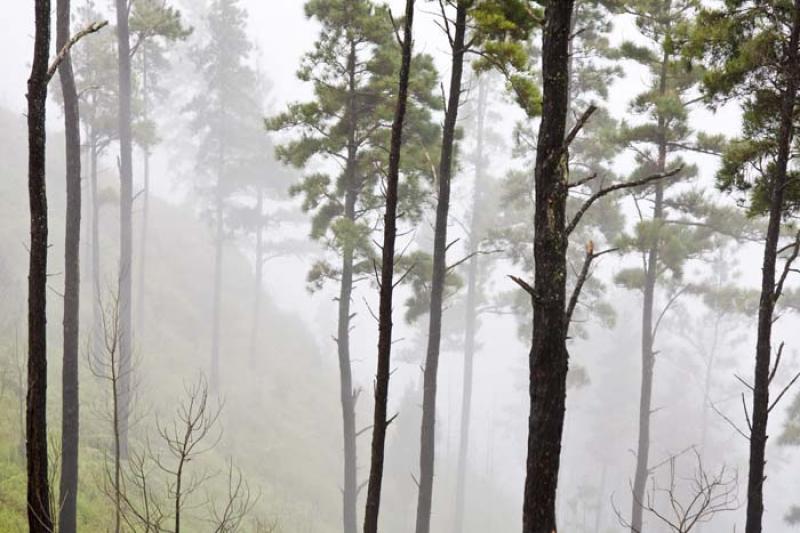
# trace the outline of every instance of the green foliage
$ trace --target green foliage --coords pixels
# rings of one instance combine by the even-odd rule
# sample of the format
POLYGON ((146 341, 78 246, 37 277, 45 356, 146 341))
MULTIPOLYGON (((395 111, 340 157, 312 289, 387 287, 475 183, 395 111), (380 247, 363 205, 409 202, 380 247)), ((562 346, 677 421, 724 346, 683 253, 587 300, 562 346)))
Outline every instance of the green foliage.
POLYGON ((541 114, 541 93, 536 75, 536 50, 529 44, 534 30, 540 27, 544 20, 542 8, 532 7, 531 2, 523 0, 483 0, 475 3, 469 13, 474 26, 471 38, 470 47, 479 55, 473 66, 477 73, 496 70, 504 76, 508 89, 514 96, 516 102, 530 118, 541 114))
MULTIPOLYGON (((396 75, 401 59, 389 10, 368 0, 309 0, 305 6, 306 16, 319 22, 321 30, 313 49, 304 56, 297 75, 300 80, 312 84, 314 100, 289 105, 285 111, 266 120, 268 130, 289 132, 294 136, 275 149, 278 159, 299 169, 308 170, 302 180, 290 187, 290 194, 303 198, 303 209, 312 215, 311 236, 335 252, 354 251, 358 273, 372 271, 373 261, 379 258, 370 238, 377 225, 384 202, 383 183, 388 163, 387 150, 397 91, 396 75)), ((427 204, 428 186, 438 165, 438 150, 429 150, 439 142, 440 129, 432 119, 432 112, 442 107, 437 94, 438 76, 431 56, 418 54, 413 57, 403 157, 401 161, 400 208, 404 221, 410 224, 419 219, 427 204)), ((310 288, 320 288, 322 280, 331 278, 336 269, 319 264, 309 275, 310 288)))
MULTIPOLYGON (((701 11, 686 54, 691 59, 700 60, 707 65, 703 79, 704 96, 714 105, 736 98, 741 100, 744 112, 742 136, 728 146, 724 153, 723 164, 718 174, 718 184, 722 190, 735 193, 753 216, 765 213, 768 209, 769 184, 775 175, 779 124, 781 113, 781 95, 785 90, 791 67, 786 65, 794 8, 791 3, 782 1, 756 1, 738 0, 725 2, 723 6, 707 8, 701 11)), ((790 170, 783 208, 786 215, 800 208, 800 189, 797 185, 797 173, 790 170)))

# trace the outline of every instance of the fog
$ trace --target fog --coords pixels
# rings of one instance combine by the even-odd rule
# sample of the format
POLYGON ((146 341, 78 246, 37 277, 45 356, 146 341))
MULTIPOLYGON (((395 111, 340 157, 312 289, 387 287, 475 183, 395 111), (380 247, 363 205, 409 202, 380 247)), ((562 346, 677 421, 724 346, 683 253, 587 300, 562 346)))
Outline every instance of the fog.
MULTIPOLYGON (((136 97, 143 86, 134 63, 132 298, 132 353, 129 455, 121 462, 130 505, 120 531, 172 531, 174 488, 163 428, 179 427, 181 401, 207 386, 211 429, 192 461, 184 512, 185 531, 343 532, 344 462, 339 346, 343 240, 359 238, 347 334, 355 400, 357 519, 361 529, 368 489, 379 329, 379 277, 386 171, 393 110, 378 109, 381 132, 362 171, 378 177, 356 237, 335 226, 341 210, 322 223, 315 218, 335 187, 311 201, 310 188, 297 189, 309 176, 342 174, 341 156, 280 158, 280 149, 315 132, 265 124, 298 102, 315 101, 314 85, 297 74, 323 31, 319 19, 305 17, 304 4, 348 4, 351 0, 147 0, 179 9, 186 36, 158 42, 152 95, 136 97), (215 67, 208 12, 230 3, 242 9, 247 47, 235 68, 215 67), (164 526, 144 528, 134 515, 136 457, 148 457, 154 498, 164 509, 164 526), (237 118, 219 127, 211 78, 242 99, 220 105, 237 118), (219 530, 218 514, 229 500, 241 517, 219 530), (239 70, 253 74, 254 82, 224 77, 239 70), (239 478, 246 490, 231 495, 239 478)), ((533 183, 539 117, 527 118, 498 69, 473 70, 478 55, 466 55, 448 225, 447 272, 438 374, 431 532, 513 532, 522 528, 530 406, 531 298, 509 276, 533 282, 533 183), (467 321, 476 316, 467 463, 463 481, 458 476, 467 321), (457 529, 459 482, 464 493, 463 528, 457 529), (470 264, 478 281, 474 302, 468 299, 470 264)), ((757 321, 766 216, 749 216, 742 200, 749 191, 724 192, 717 187, 721 158, 712 151, 670 149, 682 172, 667 189, 676 197, 696 191, 719 211, 726 229, 681 210, 681 199, 666 204, 670 216, 710 229, 696 246, 688 229, 664 239, 651 320, 656 327, 643 533, 745 531, 757 321), (702 476, 719 476, 710 512, 691 529, 675 529, 659 518, 696 497, 698 468, 702 476)), ((593 262, 568 335, 569 372, 555 509, 560 532, 575 533, 629 531, 639 445, 644 291, 640 287, 647 255, 639 231, 653 214, 653 187, 646 186, 610 194, 590 211, 569 241, 567 298, 580 272, 587 243, 604 253, 593 262)), ((420 168, 402 167, 388 412, 387 434, 379 530, 389 533, 414 531, 420 475, 420 438, 435 229, 439 154, 452 57, 438 2, 418 0, 413 53, 430 55, 437 74, 429 89, 435 143, 407 140, 401 155, 420 168)), ((0 473, 0 532, 27 531, 24 413, 27 342, 29 223, 26 114, 26 90, 34 44, 34 3, 6 1, 0 19, 0 473)), ((80 450, 77 531, 114 531, 113 422, 105 342, 120 293, 120 144, 115 115, 96 158, 96 190, 92 192, 89 135, 97 126, 82 123, 80 283, 80 450)), ((582 93, 570 94, 569 128, 592 101, 602 107, 576 139, 572 164, 576 181, 597 172, 597 186, 643 177, 641 145, 617 140, 649 120, 630 103, 654 84, 652 71, 634 60, 584 50, 586 61, 619 69, 582 93)), ((47 274, 47 404, 51 489, 57 495, 62 413, 62 359, 66 208, 63 98, 55 75, 47 99, 47 188, 50 225, 47 274)), ((788 516, 800 503, 799 390, 790 387, 770 413, 766 451, 763 532, 792 531, 788 516)), ((81 61, 102 64, 101 52, 116 58, 115 11, 112 0, 72 0, 73 13, 90 4, 111 25, 81 39, 73 49, 83 119, 95 91, 117 101, 116 71, 81 86, 81 61)), ((772 402, 800 370, 796 271, 789 269, 772 333, 773 355, 784 345, 770 392, 772 402)), ((712 110, 700 99, 700 83, 686 88, 687 129, 732 138, 742 135, 742 105, 736 97, 712 110)), ((602 46, 651 43, 639 32, 634 15, 600 9, 612 24, 602 46)), ((541 85, 541 29, 529 35, 535 83, 541 85)), ((598 189, 572 190, 569 214, 598 189)), ((789 216, 780 246, 794 241, 794 219, 789 216)), ((399 22, 406 2, 388 3, 399 22)))

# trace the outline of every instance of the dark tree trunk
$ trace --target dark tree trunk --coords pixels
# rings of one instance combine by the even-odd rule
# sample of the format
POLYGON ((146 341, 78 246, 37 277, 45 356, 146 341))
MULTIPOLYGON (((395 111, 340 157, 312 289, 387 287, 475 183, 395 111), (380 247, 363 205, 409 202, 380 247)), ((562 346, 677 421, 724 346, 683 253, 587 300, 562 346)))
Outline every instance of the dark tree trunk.
POLYGON ((762 268, 762 281, 758 320, 755 374, 753 385, 752 426, 750 437, 749 469, 745 533, 761 533, 764 507, 763 490, 769 409, 769 391, 772 348, 771 339, 775 301, 780 295, 776 293, 776 264, 784 203, 784 194, 788 178, 788 170, 794 133, 794 120, 798 83, 798 43, 800 39, 800 0, 795 0, 794 5, 793 21, 786 65, 785 80, 786 86, 781 98, 780 128, 778 138, 778 153, 771 185, 769 217, 762 268))
POLYGON ((533 340, 530 355, 530 409, 527 464, 523 512, 523 533, 552 533, 557 530, 555 509, 566 398, 566 382, 568 366, 566 304, 566 256, 568 240, 565 230, 565 216, 568 187, 568 160, 564 145, 569 96, 569 42, 574 0, 548 2, 545 14, 542 55, 543 91, 543 112, 539 133, 535 171, 535 238, 534 242, 535 282, 532 296, 533 314, 533 340))
POLYGON ((215 219, 216 226, 214 244, 215 242, 215 253, 212 310, 212 345, 210 367, 209 389, 214 392, 219 392, 220 381, 219 368, 221 304, 223 259, 224 251, 224 236, 223 201, 221 188, 222 184, 218 181, 216 195, 215 219))
MULTIPOLYGON (((659 181, 655 186, 655 197, 652 221, 656 228, 647 255, 644 279, 641 344, 641 354, 642 360, 639 417, 639 431, 632 498, 631 533, 643 533, 643 507, 647 480, 649 476, 649 456, 653 385, 655 361, 654 340, 654 325, 653 321, 656 289, 658 278, 658 268, 660 244, 659 231, 664 219, 664 185, 659 181)), ((665 173, 668 147, 667 142, 668 135, 666 120, 659 116, 657 131, 658 150, 657 173, 665 173)), ((659 79, 659 95, 664 96, 667 92, 668 65, 670 60, 668 52, 664 51, 662 58, 659 79)))
POLYGON ((475 160, 475 178, 469 239, 469 252, 471 256, 468 263, 464 342, 464 357, 461 414, 457 470, 455 515, 453 533, 461 533, 463 529, 466 488, 467 456, 468 458, 473 378, 473 370, 477 325, 478 279, 479 260, 477 254, 481 224, 480 211, 480 202, 482 194, 484 166, 484 127, 486 108, 487 87, 485 81, 479 81, 477 138, 475 160))
POLYGON ((435 426, 437 385, 441 338, 444 292, 447 269, 446 261, 447 231, 450 203, 450 194, 457 118, 461 99, 467 17, 467 0, 458 0, 452 54, 450 88, 443 130, 439 172, 439 185, 435 227, 428 341, 424 372, 424 382, 421 431, 420 471, 416 523, 416 533, 429 533, 432 507, 435 452, 435 426))
POLYGON ((386 183, 386 203, 384 221, 379 311, 379 331, 377 368, 375 384, 375 402, 371 454, 371 461, 364 524, 364 533, 377 533, 383 474, 386 431, 388 426, 387 413, 391 359, 392 337, 392 309, 394 282, 394 267, 399 179, 403 129, 407 104, 413 42, 412 34, 414 13, 414 0, 406 0, 402 53, 402 62, 400 71, 396 106, 391 135, 388 172, 386 183))
POLYGON ((28 376, 26 406, 27 512, 30 533, 51 533, 53 525, 50 504, 48 469, 48 452, 46 407, 47 385, 47 347, 46 314, 48 227, 46 183, 46 109, 51 22, 50 23, 50 0, 35 0, 35 35, 32 67, 28 85, 27 99, 28 103, 27 116, 29 152, 28 170, 30 215, 30 238, 28 300, 28 376))
POLYGON ((118 41, 119 99, 120 183, 120 263, 119 268, 120 342, 120 428, 121 454, 123 458, 127 458, 129 422, 131 402, 132 342, 132 209, 133 200, 132 187, 131 83, 131 64, 129 34, 129 13, 127 0, 116 0, 116 12, 118 41))
POLYGON ((264 255, 263 236, 263 208, 264 192, 262 187, 258 186, 256 192, 257 196, 256 205, 256 214, 257 218, 255 231, 256 235, 254 295, 251 332, 250 337, 250 367, 254 368, 256 361, 256 354, 258 350, 259 340, 261 303, 263 278, 264 255))
MULTIPOLYGON (((357 394, 353 387, 350 347, 351 302, 353 286, 354 249, 348 244, 344 245, 342 263, 342 274, 338 304, 338 323, 336 342, 340 376, 340 399, 342 410, 344 455, 343 522, 343 533, 356 533, 358 529, 357 514, 356 510, 358 493, 357 468, 357 453, 355 419, 355 407, 357 394)), ((356 202, 358 194, 357 171, 357 151, 358 147, 356 139, 357 129, 356 45, 351 41, 347 64, 348 78, 348 99, 346 113, 348 124, 347 158, 345 171, 347 179, 344 216, 352 222, 356 220, 356 202)))
MULTIPOLYGON (((64 103, 66 151, 66 208, 63 335, 61 470, 59 496, 59 532, 64 533, 74 533, 76 529, 76 500, 78 485, 79 403, 79 318, 81 191, 81 149, 79 104, 70 55, 68 53, 58 67, 64 103)), ((57 0, 57 49, 62 49, 70 40, 70 0, 57 0)))

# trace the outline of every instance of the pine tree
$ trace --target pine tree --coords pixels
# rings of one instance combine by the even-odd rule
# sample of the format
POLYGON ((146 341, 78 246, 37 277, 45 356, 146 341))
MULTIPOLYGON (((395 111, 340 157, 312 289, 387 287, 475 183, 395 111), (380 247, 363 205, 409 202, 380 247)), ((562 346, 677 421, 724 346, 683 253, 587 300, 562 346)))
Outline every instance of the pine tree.
POLYGON ((151 114, 152 103, 165 96, 165 91, 161 79, 162 73, 170 67, 170 61, 168 47, 187 38, 192 30, 184 25, 180 11, 168 5, 165 0, 137 0, 133 5, 131 13, 130 28, 134 41, 131 51, 133 55, 132 75, 139 79, 137 95, 140 105, 133 138, 141 148, 143 157, 143 181, 141 193, 141 225, 139 239, 139 261, 136 302, 138 337, 144 338, 146 268, 150 186, 150 158, 153 147, 159 140, 151 114))
POLYGON ((255 132, 260 129, 259 98, 255 72, 249 63, 252 46, 246 34, 247 13, 237 0, 216 0, 211 3, 205 18, 207 37, 195 54, 195 61, 202 80, 203 88, 192 100, 187 108, 191 115, 191 128, 196 132, 198 147, 195 163, 199 180, 198 189, 206 196, 213 225, 215 255, 212 291, 212 321, 209 386, 215 393, 220 391, 220 345, 223 263, 227 229, 226 219, 230 209, 231 197, 244 186, 252 172, 249 165, 255 132))
POLYGON ((751 215, 767 215, 759 308, 754 379, 751 385, 753 397, 750 413, 750 450, 745 533, 760 533, 762 529, 766 452, 769 415, 785 391, 770 399, 770 385, 778 369, 782 348, 778 348, 773 364, 772 330, 775 317, 775 308, 783 292, 784 283, 800 250, 800 235, 784 247, 780 246, 782 220, 796 212, 798 205, 797 173, 792 167, 800 74, 800 0, 752 1, 732 0, 717 9, 704 10, 699 19, 692 52, 704 58, 708 69, 704 79, 705 94, 718 102, 737 97, 743 101, 744 112, 742 137, 730 143, 725 152, 717 180, 724 190, 740 192, 751 215), (778 258, 787 254, 782 271, 778 268, 778 258))
MULTIPOLYGON (((379 256, 372 243, 372 235, 384 204, 382 186, 387 167, 385 147, 389 145, 390 130, 386 125, 392 120, 397 92, 396 73, 401 62, 388 8, 375 6, 370 0, 310 0, 305 7, 306 15, 320 22, 321 31, 313 51, 307 53, 298 72, 298 79, 313 85, 314 101, 290 104, 288 110, 266 121, 269 129, 294 131, 299 136, 276 149, 279 160, 301 169, 311 162, 334 163, 340 170, 333 173, 318 172, 307 175, 289 192, 304 199, 303 209, 312 214, 311 237, 323 243, 342 263, 338 268, 324 260, 314 264, 308 276, 310 287, 319 289, 329 280, 338 283, 338 311, 336 341, 338 356, 344 444, 343 528, 346 533, 357 532, 356 501, 358 493, 355 406, 360 391, 354 386, 351 367, 350 338, 353 317, 351 306, 356 278, 372 273, 379 256)), ((430 56, 415 55, 410 76, 410 96, 405 123, 405 153, 401 161, 403 178, 399 186, 399 210, 410 223, 419 219, 424 205, 425 186, 436 157, 426 149, 438 140, 438 128, 431 122, 430 113, 440 105, 435 95, 437 78, 430 56)))

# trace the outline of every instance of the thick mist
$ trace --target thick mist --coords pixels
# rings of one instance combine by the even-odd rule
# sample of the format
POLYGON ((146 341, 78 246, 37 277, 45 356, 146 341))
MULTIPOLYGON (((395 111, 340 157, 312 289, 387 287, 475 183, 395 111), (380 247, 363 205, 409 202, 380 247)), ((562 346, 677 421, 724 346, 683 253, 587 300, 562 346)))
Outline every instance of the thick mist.
MULTIPOLYGON (((304 13, 304 6, 382 4, 365 0, 146 0, 181 12, 179 37, 131 30, 148 45, 132 54, 132 275, 130 411, 122 470, 122 531, 174 531, 175 470, 181 456, 170 443, 184 436, 182 421, 202 404, 200 442, 186 461, 184 531, 346 533, 347 484, 342 402, 342 334, 348 336, 355 451, 355 514, 361 531, 368 489, 379 335, 381 257, 385 200, 405 1, 388 2, 396 23, 372 21, 377 37, 364 37, 364 119, 357 171, 365 178, 347 223, 347 138, 333 123, 348 116, 342 106, 315 125, 292 104, 320 101, 313 81, 340 83, 333 75, 347 51, 332 45, 330 57, 307 59, 331 28, 304 13), (343 258, 350 249, 352 284, 347 310, 342 309, 343 258), (148 494, 158 519, 139 516, 148 494), (325 128, 331 144, 310 142, 325 128)), ((672 175, 604 195, 578 223, 566 249, 566 299, 571 295, 588 254, 592 258, 566 334, 569 364, 555 512, 560 532, 577 533, 630 531, 640 443, 643 348, 648 254, 658 247, 651 301, 653 367, 642 530, 647 533, 745 531, 755 355, 767 212, 748 213, 751 189, 719 190, 724 141, 749 134, 741 96, 707 106, 702 97, 702 59, 673 59, 669 90, 656 99, 657 69, 620 51, 626 45, 659 52, 666 46, 641 29, 647 5, 671 2, 577 2, 571 45, 568 132, 591 104, 598 106, 565 154, 568 182, 567 221, 602 188, 678 168, 672 175), (675 529, 659 518, 695 505, 710 481, 712 509, 690 529, 675 529), (673 131, 703 132, 673 139, 661 170, 650 126, 661 104, 673 131), (653 223, 656 193, 665 182, 664 221, 653 223), (681 112, 662 102, 680 91, 681 112), (652 240, 660 223, 677 229, 652 240)), ((435 462, 429 532, 443 533, 512 532, 522 529, 529 432, 533 295, 519 285, 534 281, 534 178, 541 113, 525 113, 514 87, 524 73, 542 98, 541 20, 519 41, 513 32, 484 36, 482 53, 465 53, 452 167, 435 414, 435 462), (486 42, 518 44, 527 61, 511 80, 486 42), (464 364, 468 350, 473 360, 467 447, 463 447, 464 364)), ((456 1, 416 1, 411 91, 399 172, 400 188, 386 441, 379 532, 415 532, 420 477, 420 442, 440 173, 438 168, 453 56, 446 31, 455 31, 456 1)), ((82 39, 71 49, 81 98, 80 389, 80 445, 77 531, 114 531, 114 404, 120 285, 120 144, 117 129, 116 11, 111 0, 71 0, 76 31, 89 7, 110 25, 82 39)), ((0 532, 27 531, 25 427, 29 230, 26 101, 35 31, 33 2, 6 2, 0 22, 0 387, 0 532)), ((48 87, 46 178, 50 227, 47 254, 47 407, 52 505, 57 509, 62 410, 62 341, 66 215, 64 99, 56 76, 48 87)), ((798 388, 789 387, 769 415, 762 531, 779 533, 799 526, 798 388)), ((770 393, 772 403, 798 373, 797 271, 789 267, 771 331, 773 360, 782 346, 770 393)), ((784 215, 777 273, 797 257, 795 204, 784 215)), ((315 112, 322 115, 344 98, 338 85, 315 112)), ((717 3, 684 1, 692 24, 697 10, 717 3)), ((483 19, 469 19, 467 37, 480 33, 483 19)), ((516 2, 537 13, 542 2, 516 2)), ((51 58, 56 56, 54 0, 51 58)))

